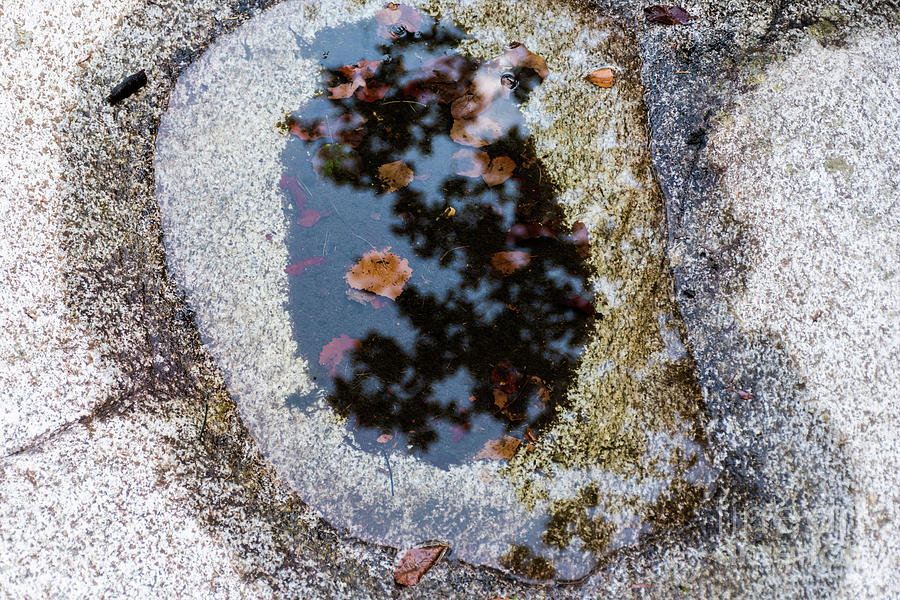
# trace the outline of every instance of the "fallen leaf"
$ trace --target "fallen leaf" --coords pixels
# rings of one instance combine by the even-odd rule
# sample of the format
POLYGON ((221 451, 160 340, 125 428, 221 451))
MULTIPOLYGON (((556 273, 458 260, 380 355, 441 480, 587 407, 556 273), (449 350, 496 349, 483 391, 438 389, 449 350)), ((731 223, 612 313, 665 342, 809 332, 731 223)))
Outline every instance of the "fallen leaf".
POLYGON ((518 269, 526 266, 530 263, 532 255, 528 252, 522 251, 504 251, 492 254, 491 263, 492 267, 503 275, 506 276, 510 275, 518 269))
POLYGON ((575 244, 576 252, 583 258, 587 258, 590 254, 589 233, 587 227, 583 222, 577 221, 572 225, 572 238, 575 244))
POLYGON ((472 72, 470 62, 460 55, 448 55, 433 59, 426 60, 421 66, 422 76, 411 80, 404 87, 403 94, 425 104, 435 101, 441 104, 450 103, 463 95, 472 72))
POLYGON ((545 78, 549 73, 549 69, 544 59, 538 55, 533 53, 524 45, 518 42, 512 42, 506 46, 504 53, 504 58, 512 67, 523 67, 530 68, 536 72, 541 78, 545 78))
POLYGON ((352 148, 358 147, 366 133, 365 124, 368 120, 357 113, 348 113, 340 116, 331 126, 332 133, 335 140, 352 148))
POLYGON ((482 147, 490 144, 496 141, 501 137, 502 133, 501 127, 494 121, 488 118, 481 117, 473 120, 467 120, 459 119, 455 120, 451 129, 450 136, 454 141, 463 145, 475 147, 482 147))
POLYGON ((492 158, 489 168, 481 175, 486 184, 491 187, 501 184, 511 177, 516 167, 516 163, 510 158, 506 156, 492 158))
POLYGON ((530 427, 526 427, 524 434, 525 440, 533 444, 538 441, 536 436, 534 432, 530 427))
POLYGON ((386 443, 393 439, 393 436, 390 434, 382 434, 377 438, 376 442, 379 443, 386 443))
POLYGON ((280 178, 279 187, 288 191, 292 199, 297 210, 301 211, 305 205, 306 199, 306 195, 299 183, 298 179, 293 176, 285 175, 280 178))
POLYGON ((372 78, 382 62, 381 60, 375 61, 360 60, 356 65, 345 65, 338 70, 344 77, 350 80, 349 83, 342 84, 332 87, 326 88, 331 92, 329 99, 337 99, 350 98, 358 89, 367 87, 366 80, 372 78))
POLYGON ((312 257, 307 259, 299 261, 287 267, 284 272, 290 275, 299 276, 303 274, 305 268, 308 266, 321 264, 325 262, 325 257, 312 257))
POLYGON ((678 6, 666 5, 656 5, 644 8, 644 15, 647 20, 653 22, 670 25, 678 25, 690 23, 694 18, 686 10, 678 6))
POLYGON ((614 75, 611 68, 603 68, 601 69, 595 70, 588 74, 585 78, 587 81, 601 88, 607 88, 612 87, 614 80, 614 75))
POLYGON ((494 460, 500 460, 509 459, 514 455, 520 444, 520 439, 507 435, 503 435, 500 439, 487 441, 475 457, 475 460, 485 459, 494 460))
POLYGON ((452 166, 456 174, 472 178, 480 177, 490 165, 490 156, 485 152, 477 150, 465 149, 460 149, 451 156, 452 166))
POLYGON ((409 266, 407 259, 402 259, 394 253, 389 252, 390 248, 379 251, 375 250, 368 252, 346 273, 344 278, 352 288, 367 291, 395 300, 402 292, 411 275, 412 270, 409 266))
POLYGON ((552 229, 541 223, 516 223, 508 230, 506 243, 511 244, 528 239, 543 237, 557 238, 552 229))
POLYGON ((319 359, 319 364, 329 369, 329 374, 334 375, 338 364, 342 361, 346 352, 361 348, 362 344, 358 339, 352 338, 343 333, 340 337, 334 338, 322 348, 319 359))
POLYGON ((537 386, 537 396, 544 408, 549 404, 550 400, 550 394, 548 389, 542 379, 535 376, 530 377, 530 381, 533 385, 537 386))
POLYGON ((326 124, 321 120, 317 120, 310 122, 295 122, 290 128, 290 133, 305 141, 312 141, 327 136, 326 124))
POLYGON ((378 176, 384 185, 386 192, 391 193, 407 186, 414 178, 414 173, 403 161, 395 161, 382 165, 378 170, 378 176))
POLYGON ((351 288, 345 291, 348 299, 363 305, 370 305, 377 310, 387 305, 387 301, 373 293, 351 288))
POLYGON ((317 223, 322 217, 329 216, 331 212, 322 213, 314 209, 304 210, 299 216, 296 223, 304 227, 311 227, 317 223))
POLYGON ((409 549, 403 554, 395 568, 394 575, 395 582, 400 585, 409 586, 417 584, 421 578, 446 552, 449 546, 444 544, 409 549))
POLYGON ((360 101, 367 102, 374 102, 383 99, 390 89, 390 84, 376 81, 368 84, 357 89, 355 95, 360 101))
POLYGON ((471 428, 471 422, 467 422, 460 425, 455 425, 450 427, 452 439, 453 443, 457 443, 462 440, 463 437, 468 434, 471 428))
POLYGON ((493 392, 494 404, 500 409, 504 409, 512 402, 512 398, 506 393, 499 389, 494 389, 493 392))
POLYGON ((507 393, 515 393, 518 389, 518 383, 521 375, 513 365, 504 361, 500 361, 493 367, 491 375, 491 383, 495 389, 499 389, 507 393))

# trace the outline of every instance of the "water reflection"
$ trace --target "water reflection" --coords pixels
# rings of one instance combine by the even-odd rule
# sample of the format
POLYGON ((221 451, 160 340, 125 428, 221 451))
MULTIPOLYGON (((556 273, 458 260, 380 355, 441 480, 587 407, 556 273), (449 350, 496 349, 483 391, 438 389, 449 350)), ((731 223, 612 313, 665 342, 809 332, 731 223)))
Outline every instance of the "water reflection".
POLYGON ((313 100, 284 124, 294 133, 284 156, 288 215, 291 220, 290 304, 300 345, 332 407, 346 418, 355 442, 369 450, 384 448, 413 453, 441 467, 478 459, 504 459, 538 441, 565 400, 568 385, 595 314, 587 285, 586 230, 566 228, 518 107, 546 74, 546 65, 522 45, 510 44, 499 59, 479 64, 455 51, 464 35, 449 24, 415 16, 398 8, 352 29, 320 32, 310 54, 323 57, 326 94, 313 100))

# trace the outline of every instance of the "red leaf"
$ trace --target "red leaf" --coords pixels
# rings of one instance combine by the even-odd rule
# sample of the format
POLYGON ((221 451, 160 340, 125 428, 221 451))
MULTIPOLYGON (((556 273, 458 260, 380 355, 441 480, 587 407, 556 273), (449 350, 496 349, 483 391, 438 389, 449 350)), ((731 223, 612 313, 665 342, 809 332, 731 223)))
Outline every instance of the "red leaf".
POLYGON ((511 227, 508 231, 506 243, 511 244, 523 240, 541 237, 557 238, 552 229, 541 223, 517 223, 511 227))
POLYGON ((297 223, 304 227, 311 227, 317 223, 322 217, 329 216, 331 212, 322 213, 314 209, 304 210, 298 217, 297 223))
POLYGON ((453 443, 457 443, 462 440, 463 437, 468 434, 471 428, 471 422, 466 422, 460 425, 451 426, 450 428, 452 436, 453 443))
POLYGON ((304 141, 312 141, 327 136, 326 124, 320 120, 318 120, 311 122, 296 122, 290 129, 290 133, 297 136, 304 141))
POLYGON ((417 584, 423 575, 442 557, 450 546, 441 543, 440 545, 429 546, 418 548, 413 548, 404 553, 396 567, 394 573, 395 582, 400 585, 409 586, 417 584))
POLYGON ((299 276, 303 274, 305 267, 325 263, 325 257, 313 257, 303 260, 302 260, 289 266, 284 270, 286 274, 299 276))
POLYGON ((501 184, 511 177, 516 167, 516 163, 510 158, 506 156, 492 158, 489 168, 481 175, 486 184, 491 187, 501 184))
POLYGON ((647 20, 653 22, 670 25, 676 25, 687 24, 696 18, 691 15, 681 7, 669 5, 656 5, 644 8, 644 15, 647 20))
POLYGON ((379 443, 386 443, 393 439, 393 436, 390 434, 382 434, 377 438, 376 442, 379 443))
POLYGON ((380 65, 382 61, 373 61, 361 60, 355 65, 345 65, 338 71, 351 82, 327 88, 331 92, 330 99, 338 99, 349 98, 360 88, 366 89, 366 80, 372 78, 380 65))
POLYGON ((358 339, 352 338, 343 333, 340 337, 334 338, 327 344, 323 348, 319 358, 319 364, 329 369, 329 374, 334 375, 338 364, 342 361, 346 352, 361 348, 362 344, 358 339))
POLYGON ((388 84, 380 82, 373 82, 363 86, 356 90, 356 96, 360 101, 367 102, 374 102, 383 99, 389 90, 391 86, 388 84))
POLYGON ((492 254, 491 263, 492 267, 503 275, 506 276, 510 275, 520 268, 527 266, 530 262, 532 257, 531 253, 523 251, 504 251, 492 254))
POLYGON ((306 195, 295 176, 283 175, 279 183, 279 187, 283 189, 287 189, 291 196, 295 206, 298 211, 303 210, 306 200, 306 195))

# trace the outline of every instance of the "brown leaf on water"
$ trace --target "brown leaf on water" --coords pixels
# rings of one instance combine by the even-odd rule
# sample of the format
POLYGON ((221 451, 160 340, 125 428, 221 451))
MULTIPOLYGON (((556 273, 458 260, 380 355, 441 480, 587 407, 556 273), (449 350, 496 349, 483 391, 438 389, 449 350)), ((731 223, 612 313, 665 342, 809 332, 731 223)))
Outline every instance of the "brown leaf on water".
POLYGON ((520 444, 520 439, 513 437, 504 434, 500 439, 487 441, 475 457, 475 460, 485 459, 494 460, 508 460, 514 455, 520 444))
POLYGON ((384 185, 386 192, 394 192, 407 186, 414 178, 414 173, 406 164, 401 161, 395 161, 381 166, 378 171, 378 177, 384 185))
POLYGON ((334 375, 337 367, 343 359, 346 352, 361 348, 362 344, 358 339, 352 338, 343 333, 340 337, 334 338, 322 348, 319 359, 319 364, 329 369, 329 374, 334 375))
POLYGON ((485 111, 490 105, 493 99, 468 92, 451 102, 451 114, 454 119, 473 119, 485 111))
POLYGON ((461 149, 453 154, 451 158, 453 170, 456 174, 472 178, 481 177, 490 165, 491 160, 489 155, 485 152, 477 150, 465 149, 461 149))
POLYGON ((446 543, 409 549, 403 554, 395 568, 394 575, 395 582, 400 585, 409 586, 417 584, 421 578, 446 552, 449 547, 446 543))
POLYGON ((512 399, 507 393, 499 389, 494 389, 493 392, 494 404, 500 409, 504 409, 511 403, 512 399))
POLYGON ((529 381, 537 388, 536 394, 544 409, 550 403, 550 393, 543 380, 536 376, 532 376, 529 381))
POLYGON ((602 88, 607 88, 612 87, 614 80, 614 75, 611 68, 604 68, 595 70, 584 77, 590 83, 602 88))
POLYGON ((338 99, 349 98, 361 88, 365 91, 367 85, 366 80, 372 78, 382 62, 381 60, 375 61, 360 60, 356 65, 345 65, 338 70, 345 77, 351 82, 327 88, 331 92, 329 99, 338 99))
POLYGON ((487 185, 492 187, 501 184, 511 177, 516 167, 516 163, 510 158, 506 156, 492 158, 489 168, 481 175, 487 185))
POLYGON ((510 275, 520 268, 527 266, 530 262, 532 257, 531 253, 524 251, 505 251, 492 254, 491 264, 494 269, 505 276, 510 275))
POLYGON ((526 46, 518 42, 512 42, 506 48, 504 52, 504 58, 512 67, 523 67, 530 68, 536 72, 541 78, 545 78, 549 73, 549 69, 544 59, 540 56, 529 51, 526 46))
POLYGON ((666 5, 656 5, 644 8, 644 15, 647 20, 653 22, 670 25, 677 25, 686 24, 692 21, 696 17, 691 16, 686 10, 678 6, 666 5))
POLYGON ((459 119, 455 120, 451 129, 450 136, 454 141, 463 145, 474 147, 482 147, 490 144, 496 141, 501 137, 502 133, 501 127, 494 121, 485 117, 481 117, 473 120, 465 120, 459 119))
POLYGON ((391 39, 398 37, 392 33, 392 26, 401 25, 407 32, 414 33, 420 30, 422 23, 422 18, 420 14, 410 6, 391 2, 385 5, 384 8, 375 13, 375 18, 379 25, 379 35, 384 38, 391 39))
POLYGON ((409 266, 407 259, 402 259, 394 253, 389 252, 390 247, 380 251, 376 250, 368 252, 351 267, 344 278, 352 288, 371 292, 385 297, 394 300, 401 294, 405 285, 411 276, 412 270, 409 266))
POLYGON ((310 122, 295 122, 290 128, 290 133, 305 141, 312 141, 327 136, 326 124, 321 120, 317 120, 310 122))

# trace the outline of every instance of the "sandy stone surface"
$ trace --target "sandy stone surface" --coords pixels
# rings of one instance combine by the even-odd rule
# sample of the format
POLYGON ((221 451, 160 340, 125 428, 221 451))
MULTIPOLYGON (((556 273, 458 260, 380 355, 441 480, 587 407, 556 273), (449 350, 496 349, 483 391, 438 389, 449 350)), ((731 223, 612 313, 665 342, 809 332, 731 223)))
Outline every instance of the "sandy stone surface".
MULTIPOLYGON (((88 318, 70 301, 81 280, 70 276, 101 265, 72 263, 78 253, 62 246, 61 220, 78 198, 65 158, 75 107, 87 92, 98 94, 137 62, 163 66, 176 48, 196 52, 193 39, 168 40, 159 48, 163 29, 204 32, 238 17, 241 3, 7 0, 0 5, 0 385, 0 598, 326 598, 659 597, 786 597, 885 598, 900 595, 897 516, 898 350, 898 118, 900 102, 896 21, 842 33, 850 15, 862 20, 877 3, 853 5, 844 14, 822 3, 804 2, 780 12, 765 2, 693 3, 687 6, 702 22, 679 30, 640 29, 648 86, 655 76, 671 81, 656 59, 679 45, 713 53, 737 40, 739 55, 783 35, 794 41, 759 65, 749 56, 711 72, 713 81, 737 80, 706 126, 709 143, 692 148, 722 176, 701 182, 694 171, 676 174, 656 155, 669 206, 681 206, 684 239, 670 239, 669 257, 679 276, 676 289, 702 373, 701 386, 714 411, 728 401, 740 409, 716 414, 713 437, 723 448, 744 439, 749 453, 723 452, 723 466, 768 486, 749 515, 765 529, 686 527, 683 538, 661 539, 643 554, 625 555, 578 588, 532 588, 454 561, 437 566, 415 590, 396 591, 390 578, 393 550, 346 541, 292 497, 233 418, 233 405, 218 399, 223 388, 200 359, 156 355, 158 330, 135 324, 134 339, 148 340, 146 352, 127 358, 114 334, 142 310, 164 305, 117 298, 115 283, 103 284, 111 299, 103 318, 88 318), (161 381, 180 367, 206 384, 147 386, 131 372, 139 365, 161 381), (831 505, 837 518, 833 535, 818 536, 831 505), (724 386, 729 378, 754 396, 746 401, 724 386), (112 32, 126 36, 121 45, 108 41, 112 32), (754 368, 774 361, 780 369, 754 368), (687 286, 714 281, 699 291, 687 286)), ((729 482, 711 504, 709 520, 724 517, 744 488, 729 482)), ((97 109, 98 131, 139 130, 143 124, 97 109)), ((691 95, 667 106, 654 91, 647 110, 690 111, 691 95)), ((601 7, 637 24, 641 4, 601 7)), ((90 213, 97 222, 122 218, 114 209, 90 213)), ((151 88, 167 92, 158 68, 151 88)), ((654 120, 654 136, 667 129, 654 120)), ((159 244, 151 226, 145 238, 159 244)))

